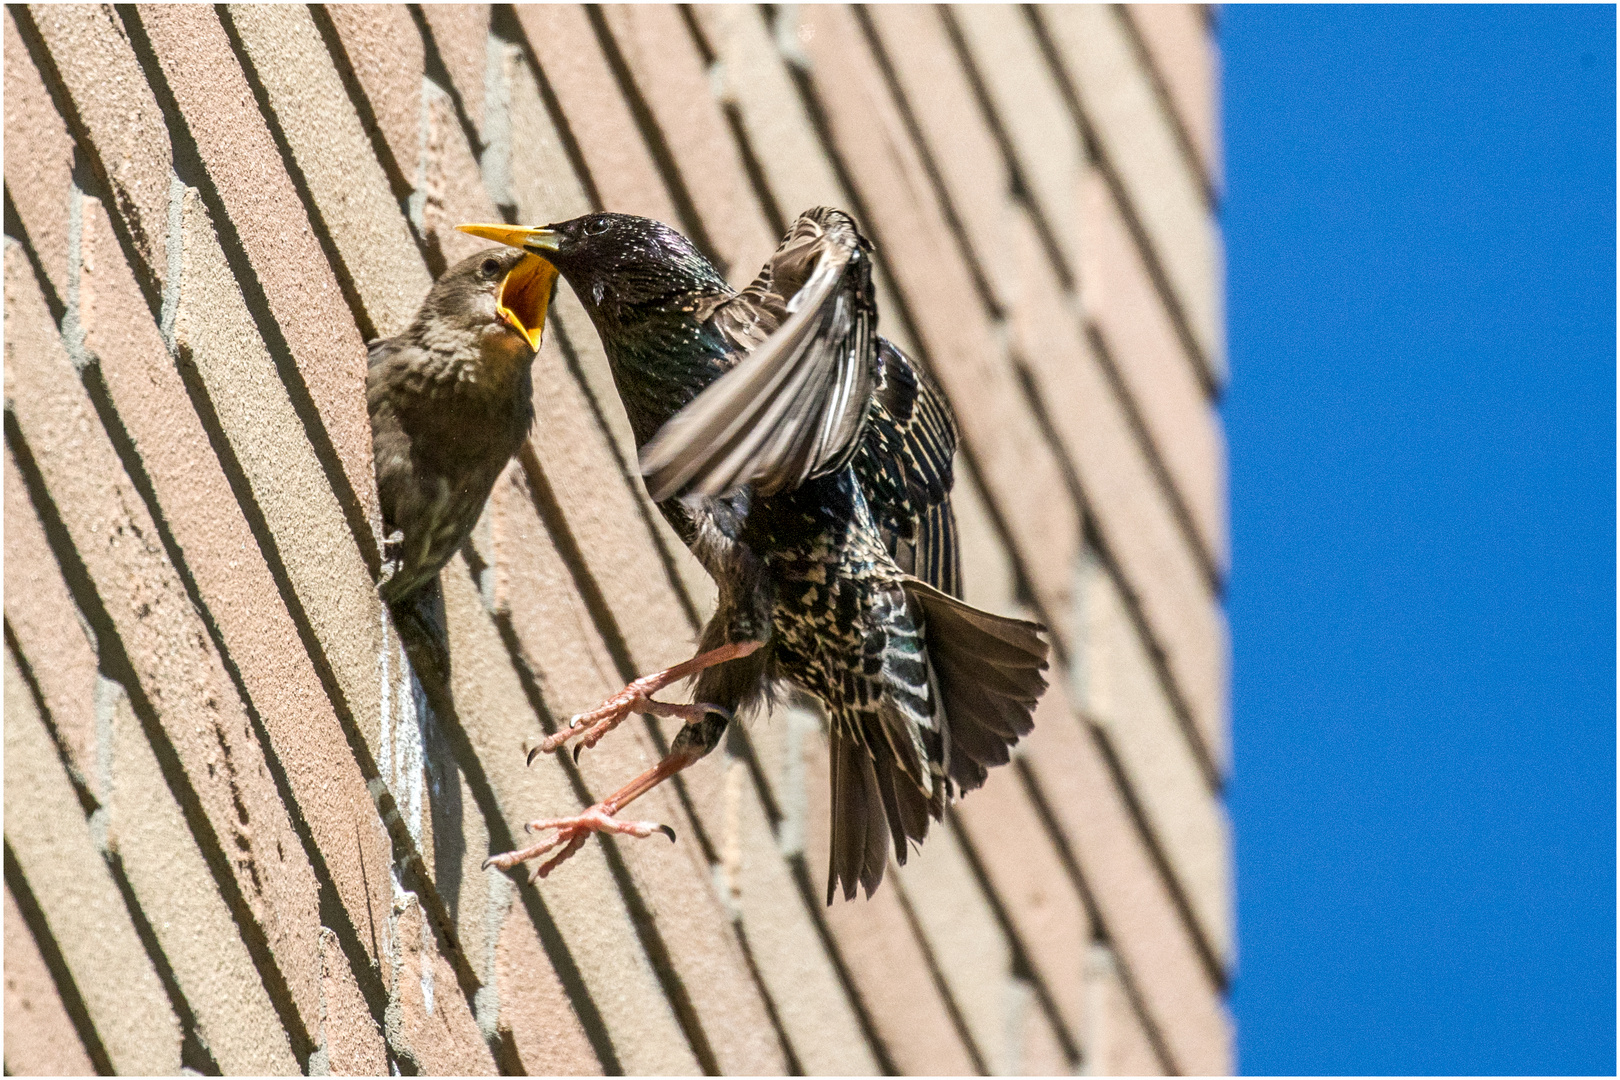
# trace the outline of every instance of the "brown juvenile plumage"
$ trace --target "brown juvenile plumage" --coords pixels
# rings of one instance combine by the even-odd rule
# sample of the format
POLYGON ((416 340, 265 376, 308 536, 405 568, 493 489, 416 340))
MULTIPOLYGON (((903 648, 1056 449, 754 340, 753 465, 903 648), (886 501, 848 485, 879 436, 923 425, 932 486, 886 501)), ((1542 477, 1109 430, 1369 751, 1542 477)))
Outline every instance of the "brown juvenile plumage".
POLYGON ((397 336, 370 342, 367 394, 373 437, 375 471, 385 528, 385 562, 379 591, 391 605, 410 599, 428 584, 469 535, 499 474, 518 449, 532 421, 531 367, 557 271, 548 262, 510 248, 496 248, 474 255, 451 268, 431 289, 411 325, 397 336))

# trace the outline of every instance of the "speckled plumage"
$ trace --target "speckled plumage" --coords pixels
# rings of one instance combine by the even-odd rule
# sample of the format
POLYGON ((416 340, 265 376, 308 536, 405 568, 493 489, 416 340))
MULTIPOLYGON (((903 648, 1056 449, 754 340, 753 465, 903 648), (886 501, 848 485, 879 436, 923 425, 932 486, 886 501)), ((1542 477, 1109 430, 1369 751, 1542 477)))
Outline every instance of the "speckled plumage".
MULTIPOLYGON (((819 697, 826 706, 832 750, 833 838, 828 899, 841 882, 846 898, 881 882, 891 838, 900 863, 955 791, 974 788, 1031 726, 1030 711, 1043 688, 1046 646, 1036 625, 978 612, 959 601, 960 575, 950 497, 956 430, 948 405, 927 377, 877 334, 868 245, 847 215, 824 208, 803 214, 752 285, 735 293, 683 236, 660 223, 624 215, 596 214, 544 229, 544 251, 579 295, 602 339, 658 507, 718 583, 719 600, 700 647, 706 652, 733 641, 764 641, 752 655, 707 668, 697 678, 693 700, 736 710, 758 702, 783 678, 819 697)), ((681 730, 675 751, 697 756, 716 745, 727 719, 715 712, 681 730)))

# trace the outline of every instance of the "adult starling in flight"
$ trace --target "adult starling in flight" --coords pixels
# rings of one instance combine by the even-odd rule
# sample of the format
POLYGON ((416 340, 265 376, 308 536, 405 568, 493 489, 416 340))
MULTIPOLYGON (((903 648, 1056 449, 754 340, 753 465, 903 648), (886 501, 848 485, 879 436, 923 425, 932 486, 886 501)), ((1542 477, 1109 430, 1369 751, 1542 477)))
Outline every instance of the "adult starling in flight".
POLYGON ((822 699, 831 741, 832 836, 828 902, 841 882, 846 899, 861 885, 869 896, 882 880, 891 837, 900 863, 956 792, 976 788, 1032 725, 1031 710, 1044 689, 1047 646, 1039 625, 982 612, 963 603, 950 493, 957 432, 949 407, 929 377, 877 333, 869 244, 841 211, 819 208, 801 215, 755 281, 739 294, 679 232, 649 219, 601 212, 539 229, 465 225, 464 230, 550 259, 577 293, 599 332, 636 439, 650 496, 718 584, 718 602, 695 659, 638 680, 544 741, 535 751, 553 751, 577 736, 588 748, 632 712, 682 716, 687 721, 663 762, 578 816, 531 823, 556 835, 489 861, 503 869, 562 848, 535 871, 541 877, 580 847, 591 830, 645 837, 662 826, 613 818, 628 802, 713 749, 735 711, 766 700, 773 682, 784 678, 822 699), (653 700, 654 692, 695 674, 693 706, 653 700))
POLYGON ((548 261, 509 247, 488 249, 453 266, 433 285, 411 325, 396 337, 372 341, 368 347, 367 399, 373 435, 374 463, 385 529, 382 597, 397 608, 431 582, 473 529, 496 480, 525 437, 533 419, 531 368, 557 272, 548 261))

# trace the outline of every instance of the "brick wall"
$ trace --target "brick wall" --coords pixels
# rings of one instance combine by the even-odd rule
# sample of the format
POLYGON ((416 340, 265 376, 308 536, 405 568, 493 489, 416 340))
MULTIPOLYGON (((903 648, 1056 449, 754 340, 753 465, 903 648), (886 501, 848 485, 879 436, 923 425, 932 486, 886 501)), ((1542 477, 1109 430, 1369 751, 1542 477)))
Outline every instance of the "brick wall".
POLYGON ((1212 400, 1224 380, 1217 58, 1201 7, 461 7, 11 7, 5 13, 5 1064, 8 1072, 260 1072, 1223 1073, 1233 1065, 1224 987, 1233 960, 1228 827, 1219 796, 1227 765, 1225 448, 1212 400), (720 751, 646 799, 645 815, 674 824, 680 843, 595 841, 538 888, 478 867, 521 835, 521 821, 584 805, 657 757, 673 730, 634 721, 580 759, 523 760, 528 745, 636 674, 689 656, 714 589, 647 501, 597 338, 565 285, 534 369, 536 425, 468 544, 441 576, 453 671, 448 693, 416 683, 374 588, 380 528, 363 394, 366 339, 403 328, 436 272, 482 243, 451 230, 460 221, 549 222, 601 207, 659 217, 692 235, 738 285, 750 279, 793 215, 820 202, 851 209, 878 247, 882 330, 936 373, 963 427, 957 498, 970 602, 1049 624, 1056 658, 1034 735, 870 901, 822 905, 828 842, 825 744, 816 714, 792 707, 735 732, 720 751))

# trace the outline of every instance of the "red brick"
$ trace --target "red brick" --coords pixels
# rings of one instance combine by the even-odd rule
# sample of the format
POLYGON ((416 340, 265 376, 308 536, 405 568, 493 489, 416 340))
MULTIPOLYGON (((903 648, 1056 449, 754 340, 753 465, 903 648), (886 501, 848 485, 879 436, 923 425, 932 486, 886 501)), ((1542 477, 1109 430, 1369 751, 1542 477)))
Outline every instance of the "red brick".
POLYGON ((1024 757, 1034 775, 1045 805, 1050 809, 1097 904, 1103 932, 1112 943, 1167 1043, 1175 1070, 1191 1074, 1222 1075, 1230 1070, 1230 1028, 1219 992, 1199 958, 1191 938, 1145 850, 1092 739, 1072 709, 1065 686, 1055 681, 1042 699, 1024 757))
MULTIPOLYGON (((387 911, 391 899, 383 873, 363 874, 362 866, 385 867, 392 858, 387 836, 376 826, 357 830, 356 821, 375 817, 371 797, 335 712, 248 523, 244 517, 178 371, 146 309, 99 201, 84 199, 81 310, 87 345, 98 357, 110 396, 130 435, 196 584, 275 746, 301 814, 322 853, 354 927, 364 927, 387 911)), ((223 321, 229 312, 221 307, 215 313, 223 321)))
POLYGON ((236 885, 260 923, 304 1022, 312 1029, 316 1006, 314 953, 318 914, 316 882, 273 785, 252 728, 189 599, 159 545, 156 527, 125 475, 76 377, 24 259, 6 259, 6 364, 16 416, 69 538, 87 571, 221 847, 228 849, 236 885))
POLYGON ((247 4, 232 8, 230 16, 321 217, 379 337, 398 333, 408 325, 431 282, 405 220, 307 8, 247 4))
POLYGON ((711 92, 710 76, 677 9, 665 4, 613 4, 600 9, 642 97, 649 108, 719 256, 729 263, 729 279, 739 288, 751 281, 776 243, 749 182, 737 145, 711 92))
POLYGON ((89 1075, 96 1070, 64 1005, 48 968, 8 886, 4 902, 4 1021, 6 1070, 13 1075, 89 1075))
POLYGON ((1212 382, 1219 384, 1225 379, 1224 279, 1221 241, 1199 177, 1178 146, 1169 122, 1116 13, 1101 7, 1060 5, 1039 10, 1036 15, 1054 43, 1065 76, 1077 93, 1106 163, 1119 178, 1170 290, 1170 296, 1181 311, 1212 382))
MULTIPOLYGON (((5 618, 25 656, 48 659, 31 671, 72 767, 99 797, 105 795, 96 756, 97 741, 95 708, 98 668, 92 640, 61 577, 19 474, 8 464, 5 475, 5 618)), ((8 258, 20 258, 20 252, 10 252, 8 258)))
POLYGON ((604 1069, 582 1029, 564 989, 521 903, 510 901, 508 911, 500 925, 496 955, 497 968, 489 982, 499 988, 499 1026, 510 1033, 518 1054, 530 1075, 598 1075, 604 1069))
MULTIPOLYGON (((888 879, 869 900, 861 894, 846 903, 841 894, 823 913, 862 1002, 890 1059, 903 1075, 972 1075, 978 1071, 974 1056, 952 1018, 952 1008, 932 974, 928 945, 919 937, 908 916, 891 867, 888 879)), ((829 863, 830 833, 827 741, 814 714, 797 709, 798 715, 778 715, 755 727, 754 742, 767 766, 782 761, 784 770, 796 773, 803 792, 780 791, 783 801, 798 798, 805 837, 803 856, 818 901, 829 863), (790 755, 799 759, 790 767, 785 760, 790 755)))
POLYGON ((1106 944, 1098 943, 1093 945, 1086 973, 1088 989, 1090 1021, 1086 1046, 1088 1074, 1095 1075, 1138 1076, 1166 1074, 1167 1070, 1157 1053, 1121 982, 1113 952, 1106 944))
POLYGON ((121 1072, 172 1075, 180 1070, 180 1030, 166 996, 88 826, 70 783, 8 653, 5 666, 5 837, 83 999, 91 1021, 115 1069, 121 1072))
POLYGON ((1013 182, 1001 149, 985 121, 969 80, 949 39, 940 10, 916 5, 886 4, 866 8, 914 118, 956 210, 985 284, 1002 307, 1010 306, 1008 290, 1016 278, 1015 264, 1005 247, 1005 228, 1013 182))
POLYGON ((370 432, 363 391, 366 352, 332 272, 314 236, 292 183, 280 166, 280 158, 215 14, 206 8, 144 8, 141 20, 214 186, 238 236, 342 468, 369 521, 379 521, 372 471, 370 432))
POLYGON ((680 218, 658 178, 656 167, 638 126, 603 53, 584 10, 577 6, 546 5, 517 7, 517 17, 570 124, 605 209, 650 217, 679 227, 680 218))
POLYGON ((999 128, 1004 132, 1024 178, 1071 272, 1076 271, 1081 260, 1078 197, 1085 156, 1082 133, 1064 103, 1061 88, 1044 60, 1023 11, 1010 5, 964 5, 947 10, 960 29, 974 66, 985 87, 999 128))
POLYGON ((1039 386, 1058 436, 1071 456, 1107 548, 1136 595, 1210 757, 1223 769, 1229 757, 1224 624, 1219 608, 1137 446, 1087 342, 1082 341, 1029 223, 1017 218, 1009 242, 1022 256, 1023 273, 1019 306, 1014 311, 1013 336, 1039 386))
POLYGON ((14 11, 8 7, 4 16, 4 132, 11 149, 4 162, 5 187, 29 235, 29 241, 58 297, 66 301, 73 151, 72 140, 17 29, 14 11))
POLYGON ((424 53, 423 44, 408 10, 401 5, 337 4, 324 9, 336 30, 345 56, 388 147, 407 182, 416 183, 420 144, 424 53))
POLYGON ((421 10, 441 59, 468 117, 482 137, 485 133, 485 82, 489 48, 490 4, 432 4, 423 6, 421 10))
POLYGON ((1219 52, 1209 28, 1203 4, 1128 4, 1122 8, 1143 41, 1156 75, 1163 84, 1212 188, 1222 187, 1222 146, 1220 138, 1219 52))
POLYGON ((388 1061, 381 1031, 373 1018, 334 932, 323 926, 319 941, 320 1026, 315 1035, 316 1051, 311 1057, 309 1074, 318 1075, 322 1068, 330 1075, 382 1075, 388 1072, 388 1061))
POLYGON ((1193 360, 1185 352, 1112 195, 1099 172, 1089 170, 1081 199, 1084 235, 1081 296, 1086 314, 1095 324, 1190 517, 1206 558, 1223 576, 1231 564, 1227 513, 1226 445, 1220 422, 1206 397, 1193 360))
POLYGON ((1093 934, 1089 912, 1047 836, 1044 825, 1010 769, 996 772, 983 788, 964 798, 954 811, 954 822, 962 829, 1011 923, 1032 966, 1055 1003, 1069 1034, 1077 1040, 1084 1027, 1083 963, 1093 934))
POLYGON ((808 48, 815 62, 815 86, 826 109, 835 142, 847 159, 864 163, 855 179, 861 186, 879 251, 906 295, 934 371, 955 406, 964 445, 988 479, 993 500, 1014 537, 1043 608, 1054 615, 1068 611, 1071 585, 1067 569, 1079 548, 1079 513, 1072 503, 1054 495, 1066 486, 1051 447, 1040 437, 1004 348, 990 328, 958 253, 946 242, 947 228, 927 190, 918 160, 868 55, 844 45, 856 39, 847 10, 817 6, 802 12, 813 32, 808 48))
POLYGON ((111 192, 130 230, 139 258, 159 282, 166 278, 163 238, 166 234, 171 172, 170 138, 159 107, 128 44, 122 21, 112 8, 87 5, 35 5, 29 10, 79 116, 95 141, 111 192))

